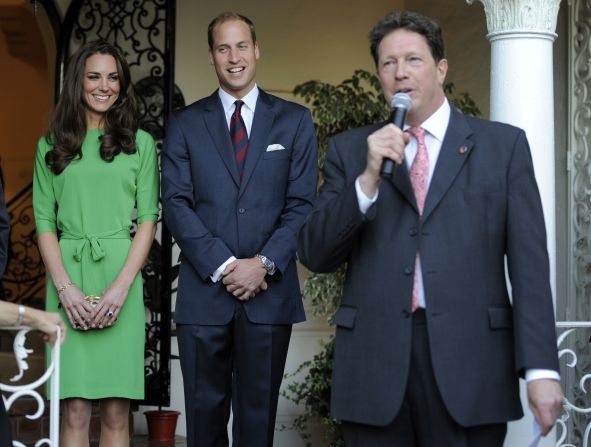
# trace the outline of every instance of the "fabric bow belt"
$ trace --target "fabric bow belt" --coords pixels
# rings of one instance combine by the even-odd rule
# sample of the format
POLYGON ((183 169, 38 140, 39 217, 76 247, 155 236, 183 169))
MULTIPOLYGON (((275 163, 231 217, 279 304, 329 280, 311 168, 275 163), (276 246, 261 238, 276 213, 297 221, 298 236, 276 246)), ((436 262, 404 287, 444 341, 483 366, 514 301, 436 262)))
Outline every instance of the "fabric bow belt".
POLYGON ((102 239, 130 239, 129 229, 120 229, 118 230, 92 234, 87 234, 72 232, 65 232, 61 235, 61 239, 79 240, 80 241, 75 250, 74 257, 77 262, 81 262, 84 251, 89 247, 91 255, 93 261, 98 262, 106 255, 100 241, 102 239))
POLYGON ((79 241, 75 244, 73 257, 77 262, 82 263, 82 284, 78 285, 87 294, 100 294, 105 286, 106 287, 103 268, 99 267, 100 273, 91 267, 87 262, 91 260, 95 263, 99 263, 105 256, 105 251, 100 240, 109 239, 130 239, 129 227, 112 231, 91 234, 68 231, 64 231, 59 239, 79 241), (100 279, 96 277, 97 273, 104 278, 100 279))

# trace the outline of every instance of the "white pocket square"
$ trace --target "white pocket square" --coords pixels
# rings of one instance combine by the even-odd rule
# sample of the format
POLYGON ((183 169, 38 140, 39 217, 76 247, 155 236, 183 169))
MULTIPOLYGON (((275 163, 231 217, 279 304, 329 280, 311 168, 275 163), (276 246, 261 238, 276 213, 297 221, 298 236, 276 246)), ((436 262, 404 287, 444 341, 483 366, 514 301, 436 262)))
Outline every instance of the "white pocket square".
POLYGON ((267 152, 281 150, 285 150, 285 146, 284 148, 281 144, 272 144, 268 146, 266 150, 267 152))

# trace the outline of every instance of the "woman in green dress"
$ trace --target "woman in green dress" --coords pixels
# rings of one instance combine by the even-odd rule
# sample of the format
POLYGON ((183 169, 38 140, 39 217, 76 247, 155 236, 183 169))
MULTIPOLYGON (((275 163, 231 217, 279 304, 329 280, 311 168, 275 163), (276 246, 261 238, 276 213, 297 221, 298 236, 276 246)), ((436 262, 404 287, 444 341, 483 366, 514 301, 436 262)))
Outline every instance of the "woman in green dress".
POLYGON ((100 401, 101 427, 101 446, 117 447, 129 445, 129 399, 142 399, 144 392, 144 312, 142 279, 138 273, 145 261, 155 234, 155 222, 158 216, 158 174, 155 144, 150 135, 139 129, 136 105, 127 62, 118 49, 109 43, 98 41, 84 44, 72 58, 55 112, 46 135, 40 139, 36 158, 33 191, 33 202, 40 251, 48 274, 46 306, 48 310, 58 311, 66 318, 73 329, 62 347, 60 391, 62 402, 62 446, 88 446, 92 399, 100 401), (133 239, 129 236, 134 216, 138 224, 133 239))

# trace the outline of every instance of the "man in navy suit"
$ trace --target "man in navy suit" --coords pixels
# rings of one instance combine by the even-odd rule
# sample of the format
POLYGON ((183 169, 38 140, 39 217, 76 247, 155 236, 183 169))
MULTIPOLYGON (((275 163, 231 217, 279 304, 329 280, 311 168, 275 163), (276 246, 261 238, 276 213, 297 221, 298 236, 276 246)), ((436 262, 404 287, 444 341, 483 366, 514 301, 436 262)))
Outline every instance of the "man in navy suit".
POLYGON ((332 138, 324 168, 324 184, 319 198, 301 233, 299 251, 301 262, 315 272, 332 271, 346 261, 347 273, 341 305, 335 316, 336 337, 331 409, 333 416, 343 421, 346 446, 373 447, 377 446, 500 447, 504 441, 507 421, 523 416, 519 396, 519 376, 527 379, 529 404, 545 435, 552 427, 560 411, 563 398, 560 386, 544 218, 525 132, 509 125, 467 117, 456 111, 443 94, 447 66, 440 26, 433 20, 418 14, 406 12, 388 14, 370 33, 371 48, 382 89, 388 104, 398 91, 410 95, 413 105, 406 118, 407 133, 390 123, 382 123, 348 131, 332 138), (398 163, 392 178, 382 179, 379 171, 385 158, 398 163), (512 302, 506 286, 505 258, 512 287, 512 302))
POLYGON ((188 446, 222 446, 228 444, 227 427, 231 407, 233 415, 233 444, 237 446, 272 446, 279 389, 283 374, 292 325, 305 319, 296 268, 297 235, 312 208, 317 184, 317 160, 316 139, 310 112, 306 108, 265 93, 255 83, 255 69, 260 53, 252 21, 241 15, 223 12, 208 27, 209 61, 215 68, 220 88, 211 95, 173 114, 169 122, 162 160, 162 187, 164 218, 181 250, 181 263, 175 316, 185 393, 188 446))

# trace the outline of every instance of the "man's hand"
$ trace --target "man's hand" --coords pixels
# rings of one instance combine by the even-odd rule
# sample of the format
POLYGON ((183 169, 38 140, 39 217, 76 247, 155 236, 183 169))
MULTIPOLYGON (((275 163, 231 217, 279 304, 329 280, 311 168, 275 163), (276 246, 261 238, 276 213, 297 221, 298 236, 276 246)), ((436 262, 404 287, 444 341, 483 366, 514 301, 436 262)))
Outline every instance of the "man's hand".
POLYGON ((564 396, 560 384, 557 380, 547 379, 538 379, 527 382, 527 389, 529 406, 533 413, 535 418, 540 425, 541 431, 544 436, 548 434, 561 412, 564 400, 564 396))
POLYGON ((238 259, 229 264, 224 271, 222 281, 225 286, 227 291, 240 300, 245 301, 252 297, 261 290, 267 290, 267 284, 265 280, 265 276, 267 272, 261 263, 260 258, 255 257, 246 259, 238 259))
POLYGON ((404 158, 404 150, 406 145, 409 140, 409 136, 393 124, 390 123, 368 136, 367 141, 368 146, 367 163, 366 167, 360 178, 360 185, 362 190, 367 197, 373 197, 381 180, 380 175, 380 171, 384 158, 392 159, 396 164, 401 164, 404 158))

